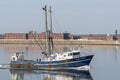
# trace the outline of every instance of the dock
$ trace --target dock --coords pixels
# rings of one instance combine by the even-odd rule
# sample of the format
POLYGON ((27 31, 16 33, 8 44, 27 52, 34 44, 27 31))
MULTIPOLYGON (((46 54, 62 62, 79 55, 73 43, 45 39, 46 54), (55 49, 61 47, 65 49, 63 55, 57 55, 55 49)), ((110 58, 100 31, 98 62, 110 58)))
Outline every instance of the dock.
MULTIPOLYGON (((55 41, 54 39, 54 44, 57 45, 111 45, 120 46, 120 41, 114 41, 110 40, 112 41, 102 40, 70 40, 56 39, 55 41)), ((0 39, 0 44, 37 44, 37 42, 40 44, 44 45, 45 43, 45 39, 40 40, 36 40, 36 41, 33 39, 27 39, 29 40, 23 39, 0 39)))

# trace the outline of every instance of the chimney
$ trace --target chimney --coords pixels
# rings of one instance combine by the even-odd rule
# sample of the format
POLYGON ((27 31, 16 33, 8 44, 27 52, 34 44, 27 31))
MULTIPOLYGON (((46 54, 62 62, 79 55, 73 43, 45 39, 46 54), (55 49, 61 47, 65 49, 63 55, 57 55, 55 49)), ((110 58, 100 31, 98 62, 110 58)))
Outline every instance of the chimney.
POLYGON ((115 31, 115 36, 117 36, 117 28, 115 31))

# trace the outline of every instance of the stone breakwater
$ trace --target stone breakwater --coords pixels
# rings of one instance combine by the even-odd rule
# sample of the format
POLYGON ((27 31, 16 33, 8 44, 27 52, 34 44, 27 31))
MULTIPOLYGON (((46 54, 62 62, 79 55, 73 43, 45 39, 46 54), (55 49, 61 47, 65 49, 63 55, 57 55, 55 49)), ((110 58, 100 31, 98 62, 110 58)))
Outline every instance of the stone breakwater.
MULTIPOLYGON (((113 45, 120 46, 120 41, 110 41, 96 40, 54 40, 54 44, 57 45, 113 45)), ((37 44, 37 43, 45 45, 43 44, 45 44, 45 40, 41 40, 27 39, 29 40, 23 39, 0 39, 0 44, 37 44)))

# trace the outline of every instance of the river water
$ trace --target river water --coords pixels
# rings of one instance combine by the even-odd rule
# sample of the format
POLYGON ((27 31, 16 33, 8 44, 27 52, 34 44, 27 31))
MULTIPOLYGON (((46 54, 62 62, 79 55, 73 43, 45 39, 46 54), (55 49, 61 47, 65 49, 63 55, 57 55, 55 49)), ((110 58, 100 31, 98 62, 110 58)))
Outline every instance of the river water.
MULTIPOLYGON (((5 80, 113 80, 120 79, 120 46, 90 46, 85 45, 87 46, 83 46, 83 48, 90 52, 94 53, 94 56, 91 63, 90 64, 90 70, 88 71, 80 71, 74 70, 56 71, 46 71, 40 70, 28 71, 16 70, 4 69, 0 69, 0 79, 5 80)), ((32 44, 26 45, 19 44, 17 45, 12 44, 8 45, 3 44, 1 45, 0 46, 0 64, 2 64, 6 65, 10 63, 10 59, 11 55, 12 55, 17 52, 22 51, 25 53, 25 58, 28 59, 32 59, 30 60, 36 59, 43 56, 40 53, 41 51, 38 45, 30 45, 32 44)), ((74 47, 78 47, 79 46, 69 45, 61 45, 59 46, 55 46, 57 52, 58 51, 63 51, 69 48, 69 49, 74 47)))

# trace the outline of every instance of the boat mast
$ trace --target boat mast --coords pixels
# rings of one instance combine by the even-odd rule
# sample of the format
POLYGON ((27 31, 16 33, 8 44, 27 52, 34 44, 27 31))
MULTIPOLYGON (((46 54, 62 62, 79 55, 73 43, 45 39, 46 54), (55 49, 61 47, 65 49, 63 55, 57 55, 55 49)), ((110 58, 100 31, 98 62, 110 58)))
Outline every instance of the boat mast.
POLYGON ((53 43, 53 38, 52 33, 53 35, 52 28, 52 14, 51 5, 49 9, 50 17, 50 30, 49 28, 50 36, 50 50, 51 50, 50 52, 52 55, 54 46, 53 43))
POLYGON ((46 50, 45 50, 48 56, 49 54, 50 56, 50 51, 51 53, 50 48, 49 35, 48 23, 47 19, 48 21, 47 16, 47 6, 45 5, 46 6, 42 9, 45 11, 45 29, 46 41, 46 47, 45 45, 46 50))
POLYGON ((50 7, 50 11, 49 9, 50 15, 50 30, 52 34, 52 14, 51 5, 50 7))

